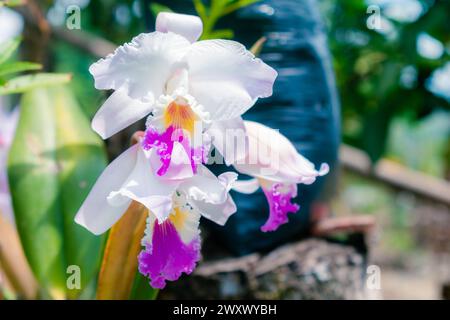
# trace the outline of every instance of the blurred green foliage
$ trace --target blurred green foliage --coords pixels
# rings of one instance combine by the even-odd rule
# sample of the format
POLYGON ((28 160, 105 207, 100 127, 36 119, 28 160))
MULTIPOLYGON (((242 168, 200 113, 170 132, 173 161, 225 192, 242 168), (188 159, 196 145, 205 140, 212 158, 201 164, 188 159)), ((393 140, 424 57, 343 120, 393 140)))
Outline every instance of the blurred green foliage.
POLYGON ((106 156, 102 140, 91 130, 89 122, 81 110, 71 93, 63 87, 33 89, 24 94, 21 101, 21 109, 19 122, 8 160, 8 174, 17 227, 26 256, 40 287, 42 298, 76 298, 91 282, 98 271, 102 248, 103 237, 96 236, 74 222, 74 217, 95 181, 106 165, 106 156), (68 267, 73 265, 79 267, 81 272, 80 288, 71 288, 66 283, 68 276, 68 267))
POLYGON ((28 71, 40 70, 42 66, 36 63, 19 61, 14 61, 14 54, 18 48, 21 42, 21 38, 18 37, 1 44, 0 49, 0 96, 15 93, 22 93, 33 88, 69 82, 71 78, 69 74, 60 74, 40 73, 32 75, 24 75, 16 76, 17 73, 28 71))
POLYGON ((408 119, 399 117, 393 119, 388 140, 387 153, 390 157, 399 161, 405 164, 410 168, 428 173, 435 176, 443 177, 448 169, 448 156, 446 160, 446 152, 448 152, 450 131, 450 113, 438 110, 418 121, 412 122, 408 119))
POLYGON ((337 211, 347 216, 352 213, 367 215, 374 215, 377 219, 377 224, 381 237, 378 244, 385 253, 397 255, 403 252, 413 252, 419 248, 420 244, 416 236, 413 231, 414 219, 414 207, 418 200, 409 194, 395 192, 389 187, 382 183, 377 183, 372 180, 347 172, 340 183, 340 190, 342 190, 342 197, 336 200, 345 204, 345 209, 337 211))
MULTIPOLYGON (((367 151, 374 162, 386 153, 390 129, 395 119, 400 118, 409 123, 417 123, 436 110, 449 110, 450 104, 442 95, 432 93, 429 84, 434 71, 443 67, 449 61, 450 43, 450 1, 414 0, 378 1, 350 0, 344 1, 321 2, 329 29, 329 42, 333 57, 342 106, 344 141, 367 151), (418 48, 421 37, 431 38, 433 43, 425 44, 429 52, 430 46, 442 46, 442 53, 435 57, 424 56, 418 48), (373 10, 368 9, 370 3, 378 5, 381 21, 378 29, 370 29, 367 24, 368 19, 377 18, 373 10), (418 12, 411 12, 412 7, 418 8, 418 12)), ((400 160, 398 152, 394 152, 397 159, 408 164, 411 156, 422 157, 416 154, 402 155, 400 160)), ((449 134, 448 130, 443 132, 448 147, 449 134)), ((439 151, 441 159, 446 152, 439 151)), ((399 133, 395 133, 391 138, 397 138, 399 133)))

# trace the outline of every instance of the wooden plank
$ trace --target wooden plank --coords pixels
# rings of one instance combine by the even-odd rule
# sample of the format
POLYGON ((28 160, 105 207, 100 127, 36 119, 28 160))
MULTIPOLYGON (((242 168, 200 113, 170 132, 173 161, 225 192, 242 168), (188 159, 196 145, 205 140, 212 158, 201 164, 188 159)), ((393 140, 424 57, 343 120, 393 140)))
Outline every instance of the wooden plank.
POLYGON ((405 190, 450 206, 450 182, 408 168, 403 165, 388 159, 379 160, 373 167, 368 156, 362 151, 347 145, 340 146, 340 160, 341 164, 344 168, 355 172, 364 176, 370 177, 383 182, 400 189, 405 190))

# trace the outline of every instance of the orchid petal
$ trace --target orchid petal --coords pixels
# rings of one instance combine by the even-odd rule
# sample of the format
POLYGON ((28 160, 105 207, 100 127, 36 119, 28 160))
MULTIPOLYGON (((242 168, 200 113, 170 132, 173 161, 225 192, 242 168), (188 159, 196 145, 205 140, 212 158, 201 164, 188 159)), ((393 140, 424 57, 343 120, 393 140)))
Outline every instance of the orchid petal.
POLYGON ((113 161, 103 172, 97 180, 75 217, 75 221, 93 233, 97 235, 101 234, 108 230, 123 214, 126 210, 131 202, 131 200, 124 201, 114 206, 109 204, 107 200, 108 195, 112 190, 119 189, 133 169, 136 163, 138 146, 136 145, 128 149, 113 161))
POLYGON ((178 34, 186 38, 191 43, 195 42, 200 36, 202 32, 203 26, 202 22, 200 18, 196 16, 183 14, 179 14, 166 12, 162 12, 158 14, 156 21, 156 31, 165 32, 163 33, 172 32, 178 34))
POLYGON ((261 231, 265 232, 277 230, 279 226, 288 222, 288 213, 295 213, 300 209, 299 205, 291 203, 291 200, 297 196, 297 184, 287 184, 273 183, 275 184, 267 183, 269 184, 264 184, 262 188, 267 199, 269 204, 270 211, 268 220, 265 223, 261 228, 261 231))
POLYGON ((197 100, 211 115, 211 120, 225 120, 235 118, 241 115, 246 111, 260 98, 272 95, 272 88, 277 74, 275 70, 256 57, 242 45, 237 42, 226 40, 206 40, 193 43, 185 59, 189 66, 189 78, 190 92, 197 100))
POLYGON ((230 196, 229 191, 237 178, 237 174, 233 172, 227 172, 222 174, 217 177, 204 166, 200 166, 197 175, 179 185, 179 190, 184 192, 188 197, 189 203, 195 206, 201 213, 205 217, 223 226, 227 220, 236 210, 236 206, 230 196))
POLYGON ((152 170, 162 177, 160 178, 168 181, 171 180, 175 181, 180 180, 184 180, 192 177, 194 174, 192 167, 190 156, 185 149, 181 143, 176 141, 173 143, 173 147, 167 155, 170 161, 165 163, 156 149, 153 149, 150 155, 150 159, 152 170), (161 169, 165 169, 162 172, 161 169))
POLYGON ((169 33, 154 32, 139 35, 130 42, 119 47, 113 53, 93 64, 89 69, 95 80, 95 87, 98 89, 115 89, 124 88, 128 96, 134 99, 139 99, 144 102, 153 103, 158 97, 164 93, 166 83, 172 74, 176 70, 182 67, 180 61, 188 49, 190 44, 184 37, 173 33, 169 33))
POLYGON ((309 184, 313 183, 317 177, 328 173, 328 165, 322 164, 319 172, 315 169, 314 164, 298 153, 293 144, 284 136, 277 131, 259 123, 248 121, 244 121, 249 141, 249 145, 248 154, 245 163, 236 163, 234 166, 239 172, 263 179, 272 181, 309 184))
POLYGON ((152 105, 147 103, 144 103, 139 100, 133 99, 128 96, 125 88, 120 88, 110 96, 96 114, 92 121, 92 127, 104 140, 141 119, 150 113, 152 105))
POLYGON ((172 197, 179 183, 163 180, 156 176, 153 172, 148 155, 139 146, 136 164, 121 187, 110 193, 108 197, 108 202, 112 205, 119 205, 123 202, 128 202, 130 199, 139 202, 152 212, 157 217, 160 222, 165 221, 169 215, 172 209, 172 197))
POLYGON ((226 166, 235 163, 241 162, 246 159, 247 151, 248 139, 243 119, 240 117, 231 119, 213 122, 208 130, 208 134, 212 137, 214 146, 224 158, 226 166))
POLYGON ((250 179, 246 180, 239 180, 235 182, 232 188, 234 190, 241 193, 246 194, 251 194, 255 192, 259 189, 260 185, 258 179, 250 179))
POLYGON ((188 244, 192 241, 200 236, 200 228, 199 230, 200 218, 201 216, 199 212, 188 207, 187 205, 183 207, 176 207, 173 211, 169 218, 170 222, 174 225, 180 237, 185 244, 188 244))
POLYGON ((218 204, 214 204, 202 201, 191 200, 192 205, 206 218, 222 226, 225 225, 230 216, 237 212, 237 207, 234 201, 229 194, 227 198, 223 203, 218 204))
MULTIPOLYGON (((190 274, 194 269, 198 260, 200 259, 200 239, 198 235, 198 228, 196 234, 186 243, 179 233, 176 222, 168 220, 159 225, 151 215, 147 222, 146 234, 143 240, 143 244, 145 248, 140 254, 138 258, 139 264, 139 272, 145 276, 149 276, 151 285, 156 288, 164 288, 167 280, 174 281, 178 279, 182 273, 190 274)), ((191 221, 198 226, 199 216, 189 217, 198 221, 191 221)))

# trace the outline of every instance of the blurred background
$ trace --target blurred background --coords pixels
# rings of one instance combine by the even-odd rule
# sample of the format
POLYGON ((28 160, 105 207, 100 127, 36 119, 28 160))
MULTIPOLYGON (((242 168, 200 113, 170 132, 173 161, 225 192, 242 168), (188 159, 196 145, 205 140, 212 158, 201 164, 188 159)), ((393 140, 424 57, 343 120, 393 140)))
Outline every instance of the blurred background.
MULTIPOLYGON (((342 142, 339 152, 340 174, 337 181, 336 194, 331 201, 332 212, 337 216, 367 215, 375 218, 376 224, 369 236, 370 263, 381 267, 382 297, 389 299, 438 299, 448 295, 450 279, 450 39, 450 1, 444 0, 334 0, 316 2, 324 23, 341 107, 341 128, 342 142)), ((22 34, 22 46, 13 59, 42 63, 47 71, 73 74, 69 86, 86 117, 91 119, 105 97, 105 93, 95 89, 88 68, 95 61, 109 52, 110 43, 118 45, 128 41, 134 36, 152 27, 155 13, 171 7, 169 0, 163 4, 152 1, 126 0, 58 0, 54 1, 29 1, 29 9, 0 7, 0 43, 22 34), (79 8, 81 28, 69 29, 68 20, 79 8), (44 21, 48 22, 49 32, 44 21)), ((108 152, 111 158, 118 154, 129 141, 129 135, 113 137, 108 143, 108 152)), ((226 27, 207 31, 205 38, 236 38, 241 30, 226 27)), ((250 5, 270 15, 278 15, 265 1, 241 1, 242 8, 237 6, 230 16, 250 5)), ((13 109, 20 101, 16 95, 0 96, 2 108, 13 109)), ((2 121, 0 131, 6 129, 2 121)), ((244 43, 248 48, 254 43, 244 43)), ((225 13, 220 19, 227 20, 225 13)))

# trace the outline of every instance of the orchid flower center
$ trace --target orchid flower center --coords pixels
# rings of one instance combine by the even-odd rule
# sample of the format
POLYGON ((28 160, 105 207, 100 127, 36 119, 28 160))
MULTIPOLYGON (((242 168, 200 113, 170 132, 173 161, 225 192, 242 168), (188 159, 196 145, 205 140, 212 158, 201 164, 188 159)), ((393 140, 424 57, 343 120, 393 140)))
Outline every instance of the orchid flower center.
POLYGON ((175 100, 170 103, 166 108, 163 114, 163 119, 165 128, 172 126, 177 129, 182 129, 188 131, 192 135, 194 131, 195 120, 199 120, 196 115, 185 98, 181 97, 177 97, 175 100))
POLYGON ((187 156, 183 163, 179 161, 175 161, 177 167, 171 172, 175 172, 179 169, 181 173, 184 165, 188 164, 185 160, 189 161, 194 175, 197 171, 197 166, 202 163, 206 163, 209 148, 209 144, 204 144, 202 140, 198 143, 198 134, 203 134, 201 128, 202 115, 201 110, 201 106, 197 104, 194 99, 187 95, 178 94, 173 97, 169 96, 162 96, 155 112, 147 121, 147 128, 142 145, 145 151, 155 148, 161 162, 161 166, 156 173, 160 176, 165 175, 168 171, 173 158, 172 154, 176 143, 181 145, 187 156), (199 130, 195 123, 200 123, 199 130))
POLYGON ((184 210, 182 210, 178 207, 175 207, 171 215, 169 217, 170 222, 174 225, 176 229, 181 230, 182 230, 183 227, 185 227, 186 220, 188 217, 188 211, 184 210))

